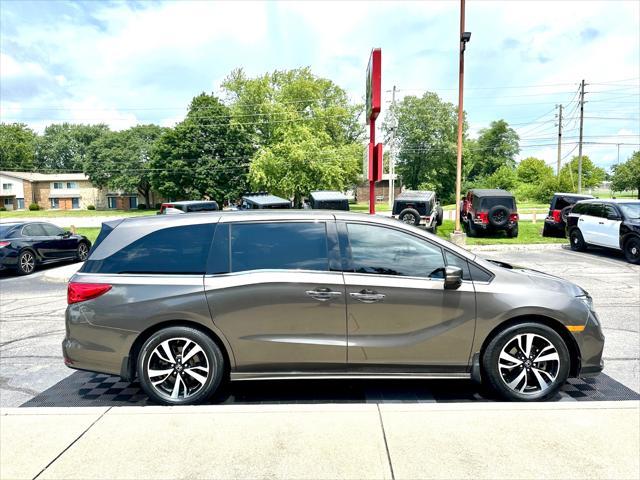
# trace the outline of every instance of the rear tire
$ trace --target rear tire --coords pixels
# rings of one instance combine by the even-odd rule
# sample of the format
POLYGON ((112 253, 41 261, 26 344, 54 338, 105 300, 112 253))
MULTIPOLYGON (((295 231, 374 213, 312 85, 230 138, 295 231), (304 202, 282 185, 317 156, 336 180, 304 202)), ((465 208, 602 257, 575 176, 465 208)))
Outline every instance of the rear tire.
POLYGON ((583 237, 579 229, 575 227, 570 233, 569 237, 571 249, 575 251, 582 252, 586 251, 588 246, 583 237))
POLYGON ((640 264, 640 237, 631 237, 625 241, 624 246, 624 252, 626 260, 630 263, 635 264, 640 264))
POLYGON ((441 206, 437 206, 436 208, 437 218, 437 226, 441 226, 443 222, 443 210, 441 206))
POLYGON ((398 215, 399 220, 406 224, 410 225, 419 226, 421 217, 417 210, 410 208, 406 208, 400 212, 399 217, 398 215))
POLYGON ((565 383, 568 378, 571 360, 567 346, 558 333, 546 325, 533 322, 529 322, 514 325, 503 330, 489 343, 482 357, 483 378, 487 386, 502 398, 515 401, 534 401, 543 400, 553 397, 565 383))
POLYGON ((137 360, 137 373, 141 386, 147 395, 155 402, 168 405, 183 405, 201 403, 211 396, 220 386, 225 371, 224 358, 220 349, 210 337, 202 332, 190 327, 175 326, 166 328, 154 333, 144 342, 137 360))
POLYGON ((78 261, 83 262, 87 259, 89 251, 88 243, 84 242, 80 242, 77 248, 76 257, 78 261))
POLYGON ((475 226, 474 225, 472 220, 468 219, 465 223, 465 224, 467 228, 467 235, 472 238, 478 236, 478 232, 475 226))
POLYGON ((36 265, 36 261, 35 254, 29 250, 24 250, 18 257, 16 268, 19 275, 28 275, 34 272, 36 265))
POLYGON ((506 230, 506 234, 508 238, 517 238, 518 236, 518 225, 517 225, 510 229, 508 229, 506 230))

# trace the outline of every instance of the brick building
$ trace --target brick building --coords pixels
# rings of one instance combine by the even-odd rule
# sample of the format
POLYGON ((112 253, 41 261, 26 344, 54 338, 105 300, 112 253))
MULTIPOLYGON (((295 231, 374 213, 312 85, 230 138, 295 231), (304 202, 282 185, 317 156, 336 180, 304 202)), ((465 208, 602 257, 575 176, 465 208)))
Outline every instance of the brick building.
MULTIPOLYGON (((375 183, 376 202, 388 202, 389 198, 390 180, 390 174, 383 174, 382 180, 375 183)), ((356 186, 356 197, 357 201, 363 203, 368 202, 369 198, 369 181, 364 181, 356 186)), ((397 175, 396 175, 394 187, 396 197, 401 191, 401 184, 397 179, 397 175)))

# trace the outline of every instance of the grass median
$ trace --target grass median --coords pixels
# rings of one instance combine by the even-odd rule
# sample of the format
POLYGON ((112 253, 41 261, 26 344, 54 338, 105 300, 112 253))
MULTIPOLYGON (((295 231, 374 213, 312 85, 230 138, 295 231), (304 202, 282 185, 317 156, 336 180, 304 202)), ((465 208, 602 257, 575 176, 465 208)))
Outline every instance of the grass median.
POLYGON ((0 218, 47 218, 66 217, 70 218, 83 217, 105 217, 109 216, 126 217, 136 216, 155 215, 157 211, 153 210, 92 210, 80 209, 76 210, 56 209, 49 209, 33 211, 28 210, 6 211, 0 212, 0 218))

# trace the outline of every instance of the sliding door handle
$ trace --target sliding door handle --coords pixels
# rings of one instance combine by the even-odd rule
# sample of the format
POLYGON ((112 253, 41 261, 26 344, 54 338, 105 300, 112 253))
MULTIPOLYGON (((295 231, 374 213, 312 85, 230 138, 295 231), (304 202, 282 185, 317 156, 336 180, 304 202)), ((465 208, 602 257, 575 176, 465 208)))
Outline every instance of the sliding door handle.
POLYGON ((338 297, 343 294, 340 292, 334 291, 327 289, 316 289, 314 290, 308 290, 304 293, 310 297, 320 301, 327 301, 338 297))
POLYGON ((350 293, 351 298, 353 298, 363 303, 374 303, 382 301, 386 295, 374 291, 368 290, 363 290, 359 292, 350 293))

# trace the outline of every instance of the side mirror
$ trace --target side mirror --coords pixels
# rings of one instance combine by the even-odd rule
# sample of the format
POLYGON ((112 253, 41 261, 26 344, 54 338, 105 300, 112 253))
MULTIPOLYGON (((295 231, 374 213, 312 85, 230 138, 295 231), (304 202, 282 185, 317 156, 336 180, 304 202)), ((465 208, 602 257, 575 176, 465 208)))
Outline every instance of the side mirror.
POLYGON ((462 282, 462 278, 463 272, 460 267, 452 266, 446 266, 445 270, 444 289, 455 289, 459 288, 462 282))

